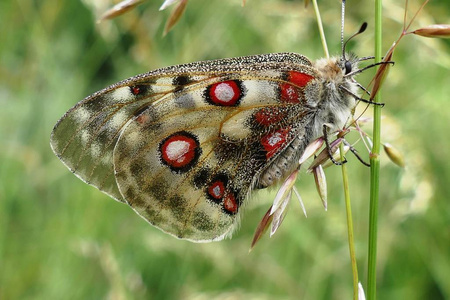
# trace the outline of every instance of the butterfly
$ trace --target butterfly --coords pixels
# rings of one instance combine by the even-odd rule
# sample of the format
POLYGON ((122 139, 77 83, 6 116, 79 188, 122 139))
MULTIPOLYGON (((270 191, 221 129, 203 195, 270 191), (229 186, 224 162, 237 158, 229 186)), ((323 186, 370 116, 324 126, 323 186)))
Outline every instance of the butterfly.
POLYGON ((169 234, 195 242, 204 242, 220 240, 230 235, 238 224, 241 213, 252 191, 269 187, 281 181, 298 168, 298 161, 308 144, 323 133, 324 125, 330 132, 342 128, 350 118, 358 99, 357 92, 360 85, 354 79, 360 59, 352 55, 312 61, 302 55, 294 53, 276 53, 198 62, 168 67, 135 76, 112 85, 87 97, 72 108, 56 123, 51 135, 51 147, 60 160, 79 178, 120 202, 126 203, 138 214, 151 224, 169 234))

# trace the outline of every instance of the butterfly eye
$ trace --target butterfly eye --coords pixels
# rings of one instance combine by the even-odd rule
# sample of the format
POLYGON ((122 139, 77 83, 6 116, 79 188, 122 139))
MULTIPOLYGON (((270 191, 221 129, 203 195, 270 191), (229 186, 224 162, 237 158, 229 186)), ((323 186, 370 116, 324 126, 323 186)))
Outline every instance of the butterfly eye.
POLYGON ((352 70, 352 66, 350 62, 348 61, 346 61, 345 64, 345 74, 349 74, 352 70))

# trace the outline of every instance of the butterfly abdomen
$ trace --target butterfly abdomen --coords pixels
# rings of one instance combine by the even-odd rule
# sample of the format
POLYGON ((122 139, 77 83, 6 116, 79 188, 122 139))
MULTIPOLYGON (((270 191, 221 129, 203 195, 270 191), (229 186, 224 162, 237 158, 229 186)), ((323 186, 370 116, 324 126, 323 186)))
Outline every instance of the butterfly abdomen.
POLYGON ((281 181, 288 175, 297 167, 299 159, 305 148, 309 142, 311 133, 305 133, 304 133, 296 137, 286 148, 261 174, 259 178, 256 183, 255 188, 265 188, 281 181))

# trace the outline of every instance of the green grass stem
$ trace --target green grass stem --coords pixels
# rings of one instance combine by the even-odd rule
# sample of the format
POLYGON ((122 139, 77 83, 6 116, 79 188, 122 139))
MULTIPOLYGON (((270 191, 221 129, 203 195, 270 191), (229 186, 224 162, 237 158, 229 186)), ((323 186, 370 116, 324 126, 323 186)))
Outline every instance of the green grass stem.
MULTIPOLYGON (((379 157, 381 144, 380 140, 381 118, 381 106, 375 105, 374 110, 373 139, 373 146, 370 158, 371 169, 370 176, 370 199, 369 222, 369 236, 368 259, 367 300, 376 300, 376 273, 377 251, 377 231, 379 192, 379 179, 380 161, 379 157)), ((375 62, 378 62, 382 60, 382 0, 375 0, 375 62)), ((380 102, 380 91, 374 98, 374 102, 380 102)))
MULTIPOLYGON (((347 167, 345 163, 341 164, 342 170, 342 174, 344 190, 346 211, 347 221, 348 239, 350 256, 352 269, 353 281, 353 299, 358 300, 358 274, 356 258, 355 251, 354 239, 353 224, 349 186, 348 178, 347 167)), ((345 161, 344 157, 344 153, 343 144, 341 143, 340 147, 341 161, 345 161)))
POLYGON ((317 22, 321 39, 321 42, 323 47, 324 53, 326 58, 330 58, 327 44, 322 22, 319 9, 317 4, 317 0, 313 0, 312 2, 317 20, 317 22))

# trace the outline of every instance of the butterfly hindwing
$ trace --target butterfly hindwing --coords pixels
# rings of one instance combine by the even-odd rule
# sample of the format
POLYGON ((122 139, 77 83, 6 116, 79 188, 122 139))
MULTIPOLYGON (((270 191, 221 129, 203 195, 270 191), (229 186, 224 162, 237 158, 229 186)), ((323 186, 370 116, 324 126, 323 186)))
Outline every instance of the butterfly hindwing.
POLYGON ((233 225, 237 223, 241 207, 258 176, 293 140, 303 134, 302 127, 310 118, 307 107, 305 94, 317 75, 309 60, 298 54, 285 53, 253 56, 195 63, 165 68, 125 80, 87 98, 75 106, 58 122, 52 134, 52 146, 55 152, 74 173, 84 180, 117 199, 127 203, 139 214, 155 226, 178 237, 198 241, 218 240, 231 233, 233 225))

